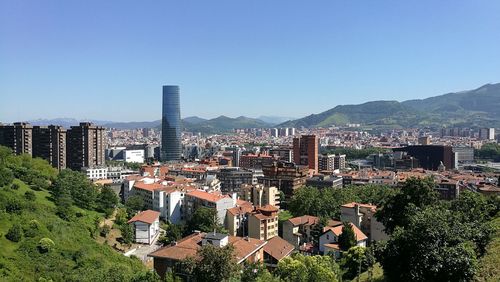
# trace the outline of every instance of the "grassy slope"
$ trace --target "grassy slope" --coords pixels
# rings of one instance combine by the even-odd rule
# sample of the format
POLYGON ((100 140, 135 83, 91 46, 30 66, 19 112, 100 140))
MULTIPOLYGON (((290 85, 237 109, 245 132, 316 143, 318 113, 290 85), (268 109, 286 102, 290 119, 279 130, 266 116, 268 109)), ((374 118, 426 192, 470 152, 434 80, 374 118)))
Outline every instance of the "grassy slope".
POLYGON ((144 269, 140 261, 128 258, 116 252, 106 245, 100 245, 92 238, 89 231, 98 213, 91 211, 76 209, 76 211, 82 215, 70 222, 62 220, 54 214, 55 206, 49 199, 50 195, 47 191, 34 191, 37 199, 32 203, 24 199, 24 192, 32 190, 20 180, 14 180, 21 186, 17 191, 4 187, 0 189, 0 198, 7 199, 15 198, 24 202, 25 206, 21 215, 7 213, 2 209, 0 213, 0 281, 36 281, 41 277, 51 279, 55 281, 94 281, 103 279, 102 273, 110 273, 109 269, 128 275, 144 269), (32 220, 37 220, 41 226, 40 230, 34 238, 23 238, 20 242, 16 243, 9 241, 4 236, 15 222, 21 223, 25 227, 32 220), (47 237, 55 241, 55 248, 50 252, 42 255, 37 249, 38 241, 43 237, 47 237))
POLYGON ((496 230, 493 239, 487 247, 487 252, 485 256, 479 261, 480 268, 476 277, 476 281, 500 281, 500 216, 497 216, 492 223, 496 230))

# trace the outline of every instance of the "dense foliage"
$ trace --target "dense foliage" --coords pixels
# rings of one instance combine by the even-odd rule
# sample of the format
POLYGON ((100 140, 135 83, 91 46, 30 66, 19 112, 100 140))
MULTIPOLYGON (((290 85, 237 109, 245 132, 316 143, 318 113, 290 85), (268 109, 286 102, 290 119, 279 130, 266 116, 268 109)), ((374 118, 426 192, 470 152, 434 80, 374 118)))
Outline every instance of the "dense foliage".
POLYGON ((293 255, 295 256, 285 258, 278 263, 278 268, 274 274, 284 281, 297 282, 307 281, 311 282, 322 281, 339 281, 339 277, 340 270, 334 259, 329 256, 306 256, 299 254, 293 255))
POLYGON ((289 211, 295 216, 309 215, 318 216, 323 216, 329 218, 339 218, 340 214, 340 206, 343 204, 355 201, 365 203, 371 203, 379 206, 384 200, 397 193, 396 189, 385 186, 375 185, 366 185, 364 186, 350 186, 340 189, 320 189, 313 187, 305 187, 298 189, 292 197, 289 203, 289 211))
POLYGON ((217 210, 203 207, 196 209, 196 210, 188 221, 184 230, 184 235, 186 236, 193 233, 195 231, 208 232, 212 232, 215 230, 220 233, 224 233, 224 228, 218 221, 217 210))
POLYGON ((486 159, 498 162, 500 161, 500 144, 494 143, 487 143, 482 146, 481 149, 475 151, 475 154, 477 158, 482 159, 486 159))
MULTIPOLYGON (((2 178, 4 185, 0 186, 0 281, 129 281, 135 273, 145 270, 140 261, 136 259, 128 258, 118 253, 108 246, 97 243, 92 237, 92 231, 94 227, 94 218, 100 214, 94 210, 84 209, 72 204, 77 201, 71 195, 72 187, 63 187, 63 180, 68 179, 65 172, 61 177, 47 162, 25 156, 13 156, 5 147, 0 147, 0 170, 4 171, 9 170, 14 173, 15 179, 2 178), (52 195, 44 188, 57 181, 60 189, 67 192, 64 197, 52 195), (64 209, 71 210, 68 218, 63 219, 55 213, 64 209), (54 204, 55 199, 60 203, 69 203, 63 208, 54 204), (39 180, 30 179, 30 175, 35 175, 39 180), (12 184, 16 185, 17 189, 11 189, 12 184)), ((67 182, 81 187, 89 187, 85 178, 85 183, 67 182)), ((94 203, 79 202, 84 206, 95 207, 94 203)))

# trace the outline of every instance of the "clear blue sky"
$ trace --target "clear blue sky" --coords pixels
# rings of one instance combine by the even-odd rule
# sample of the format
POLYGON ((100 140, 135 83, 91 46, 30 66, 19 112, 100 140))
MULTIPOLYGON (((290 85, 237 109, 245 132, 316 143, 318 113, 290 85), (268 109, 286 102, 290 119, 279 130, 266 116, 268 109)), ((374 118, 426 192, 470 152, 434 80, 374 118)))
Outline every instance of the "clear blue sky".
POLYGON ((328 1, 235 1, 69 1, 37 1, 5 0, 0 2, 0 122, 44 118, 67 117, 121 121, 142 121, 159 119, 161 114, 161 85, 176 84, 181 86, 181 116, 215 117, 219 115, 240 116, 279 115, 297 117, 320 112, 340 104, 353 104, 373 100, 402 100, 427 97, 449 92, 476 88, 486 83, 500 82, 500 1, 460 0, 328 1))

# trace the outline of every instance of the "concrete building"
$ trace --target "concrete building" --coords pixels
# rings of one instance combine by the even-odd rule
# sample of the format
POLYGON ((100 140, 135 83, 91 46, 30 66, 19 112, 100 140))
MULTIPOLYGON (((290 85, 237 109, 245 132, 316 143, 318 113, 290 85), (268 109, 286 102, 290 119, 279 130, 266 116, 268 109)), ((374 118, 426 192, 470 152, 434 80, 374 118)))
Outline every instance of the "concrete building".
POLYGON ((147 210, 137 214, 128 221, 128 224, 133 224, 134 236, 134 240, 136 243, 151 244, 158 238, 160 231, 159 217, 160 213, 156 211, 147 210))
POLYGON ((183 219, 182 209, 184 198, 186 191, 182 190, 178 190, 172 187, 162 187, 164 188, 153 189, 153 209, 160 212, 160 217, 166 221, 175 224, 180 224, 183 219))
POLYGON ((344 178, 333 175, 316 175, 306 180, 306 186, 310 186, 320 188, 342 188, 343 184, 343 179, 344 178))
POLYGON ((239 192, 238 193, 239 198, 245 201, 251 202, 253 205, 258 206, 272 205, 273 206, 279 207, 280 201, 280 193, 277 187, 270 186, 265 186, 261 184, 242 184, 239 192))
POLYGON ((250 171, 237 167, 231 167, 229 168, 221 168, 216 174, 221 183, 221 191, 225 193, 231 193, 239 191, 242 184, 252 184, 253 180, 253 175, 252 171, 250 171))
POLYGON ((392 150, 396 152, 401 151, 408 153, 406 155, 416 158, 420 167, 429 170, 437 170, 441 161, 445 165, 446 169, 455 169, 455 161, 454 159, 455 155, 452 151, 452 146, 434 145, 419 145, 417 146, 409 146, 401 148, 396 148, 392 150))
POLYGON ((368 238, 369 242, 373 241, 388 240, 388 235, 384 232, 385 226, 377 220, 374 215, 376 213, 377 207, 373 205, 351 202, 341 206, 341 221, 345 221, 353 223, 356 227, 360 229, 368 238))
POLYGON ((144 163, 144 150, 124 150, 124 161, 130 163, 144 163))
POLYGON ((82 167, 81 170, 87 177, 87 178, 91 180, 95 180, 108 179, 108 168, 106 167, 91 167, 93 168, 82 167))
POLYGON ((277 128, 271 128, 271 135, 272 137, 276 137, 277 139, 279 131, 277 128))
POLYGON ((266 241, 278 235, 278 208, 270 205, 265 205, 267 206, 256 207, 256 209, 249 214, 248 219, 248 236, 252 238, 266 241))
POLYGON ((239 167, 252 169, 250 168, 262 168, 262 165, 266 164, 264 165, 270 164, 273 162, 274 158, 273 156, 265 154, 244 154, 246 155, 241 155, 239 163, 239 167))
POLYGON ((300 166, 293 163, 285 162, 274 162, 270 165, 264 165, 262 169, 264 176, 259 178, 258 181, 261 184, 268 187, 277 187, 279 191, 283 191, 286 197, 290 197, 293 195, 293 191, 305 185, 309 170, 307 166, 300 166))
POLYGON ((293 139, 293 148, 294 162, 299 165, 304 165, 316 172, 318 171, 318 154, 319 144, 318 139, 316 135, 302 135, 301 137, 297 137, 293 139))
POLYGON ((55 168, 61 170, 66 168, 66 130, 60 126, 51 125, 49 126, 34 126, 32 134, 33 138, 33 157, 38 157, 42 158, 46 160, 55 168))
POLYGON ((455 155, 455 161, 459 163, 470 163, 474 162, 474 148, 472 147, 458 146, 453 146, 452 151, 455 155))
POLYGON ((104 128, 100 126, 96 126, 90 123, 83 122, 78 126, 72 126, 67 132, 66 142, 67 154, 67 159, 66 163, 68 168, 79 171, 82 167, 91 168, 99 167, 105 165, 105 155, 106 141, 104 128))
POLYGON ((289 162, 293 162, 293 149, 289 148, 274 148, 269 150, 269 155, 276 157, 280 160, 282 161, 289 162))
POLYGON ((304 216, 292 218, 284 222, 282 230, 283 238, 285 240, 291 244, 297 249, 303 244, 306 243, 311 242, 312 240, 311 232, 313 228, 319 221, 318 217, 304 215, 304 216))
POLYGON ((21 154, 25 154, 32 155, 32 126, 27 123, 17 122, 12 125, 0 125, 0 145, 8 147, 17 155, 21 154))
POLYGON ((495 128, 481 128, 479 131, 479 139, 484 140, 494 140, 495 138, 495 128))
POLYGON ((186 194, 184 199, 185 203, 183 209, 185 215, 185 219, 189 220, 194 212, 200 207, 204 207, 214 209, 217 211, 218 222, 221 224, 225 224, 227 210, 236 206, 236 199, 230 197, 226 195, 224 196, 220 194, 216 193, 210 193, 200 190, 195 190, 186 194))
POLYGON ((163 86, 162 122, 161 145, 161 161, 176 161, 181 159, 181 152, 182 148, 181 141, 181 130, 182 130, 180 114, 180 101, 179 86, 163 86))

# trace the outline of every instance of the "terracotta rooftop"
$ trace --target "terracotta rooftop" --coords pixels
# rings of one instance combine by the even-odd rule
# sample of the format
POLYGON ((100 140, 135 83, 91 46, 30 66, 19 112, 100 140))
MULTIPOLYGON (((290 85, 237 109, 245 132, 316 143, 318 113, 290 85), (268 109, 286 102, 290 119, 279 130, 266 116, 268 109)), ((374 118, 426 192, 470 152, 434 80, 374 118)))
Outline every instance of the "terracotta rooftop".
MULTIPOLYGON (((360 241, 368 239, 368 237, 357 227, 351 223, 349 223, 352 227, 356 237, 357 242, 358 241, 360 241)), ((329 227, 325 227, 324 229, 324 233, 330 230, 337 236, 338 236, 343 233, 342 232, 343 225, 337 225, 339 226, 329 227)))
POLYGON ((290 221, 294 226, 301 225, 312 225, 316 224, 319 220, 318 217, 306 215, 302 216, 289 219, 288 221, 290 221))
POLYGON ((224 198, 226 198, 229 196, 224 196, 219 194, 211 193, 206 192, 201 190, 195 190, 185 194, 187 195, 211 202, 215 203, 216 202, 224 198))
POLYGON ((129 220, 128 223, 136 222, 138 221, 150 224, 154 223, 155 220, 159 218, 160 214, 160 212, 155 211, 151 210, 147 210, 142 212, 141 212, 136 215, 129 220))
POLYGON ((264 246, 264 252, 268 254, 274 258, 279 261, 280 260, 285 257, 290 255, 294 249, 294 246, 285 240, 278 236, 274 237, 267 241, 269 242, 264 246))
MULTIPOLYGON (((198 249, 201 248, 201 242, 206 233, 201 232, 199 233, 194 233, 178 241, 176 245, 172 245, 164 247, 148 255, 148 256, 153 257, 164 258, 178 261, 190 257, 195 257, 198 249)), ((246 237, 247 238, 233 236, 229 236, 229 243, 233 245, 235 249, 235 256, 238 263, 240 263, 249 256, 261 249, 268 242, 260 240, 246 237)))
POLYGON ((138 181, 134 183, 134 188, 135 188, 152 192, 153 191, 157 189, 165 187, 165 186, 160 183, 155 183, 147 184, 141 181, 138 181))

